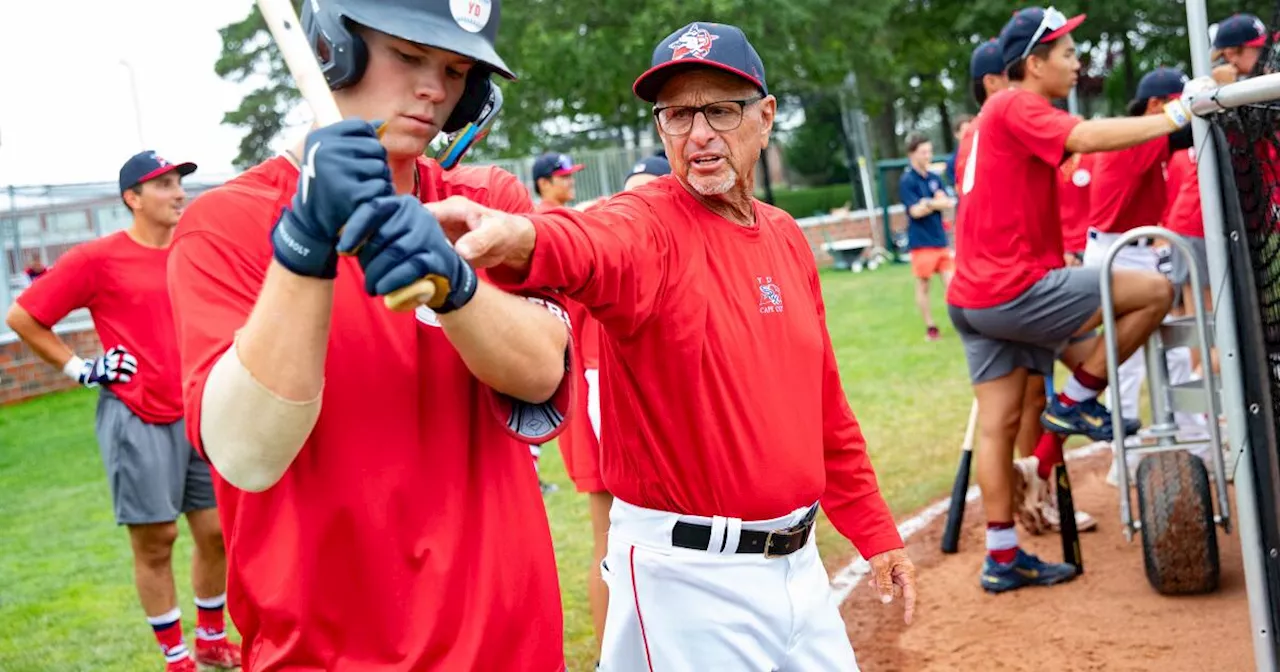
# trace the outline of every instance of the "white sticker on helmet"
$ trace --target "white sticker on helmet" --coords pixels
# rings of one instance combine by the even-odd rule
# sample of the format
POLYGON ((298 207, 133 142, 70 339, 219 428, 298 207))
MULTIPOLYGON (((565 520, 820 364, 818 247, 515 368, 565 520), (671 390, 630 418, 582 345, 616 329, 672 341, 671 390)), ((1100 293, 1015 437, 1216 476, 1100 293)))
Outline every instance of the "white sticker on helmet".
POLYGON ((453 17, 460 27, 469 32, 477 33, 483 30, 489 21, 491 10, 491 0, 450 0, 450 9, 453 17))

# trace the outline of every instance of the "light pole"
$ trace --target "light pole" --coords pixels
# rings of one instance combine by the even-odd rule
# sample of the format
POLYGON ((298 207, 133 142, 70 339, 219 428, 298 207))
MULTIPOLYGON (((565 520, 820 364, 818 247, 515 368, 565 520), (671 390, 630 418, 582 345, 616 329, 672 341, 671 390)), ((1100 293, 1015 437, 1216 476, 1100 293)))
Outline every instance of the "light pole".
POLYGON ((125 67, 128 72, 135 119, 137 138, 140 152, 146 148, 143 132, 143 126, 134 66, 127 59, 121 59, 120 64, 125 67))

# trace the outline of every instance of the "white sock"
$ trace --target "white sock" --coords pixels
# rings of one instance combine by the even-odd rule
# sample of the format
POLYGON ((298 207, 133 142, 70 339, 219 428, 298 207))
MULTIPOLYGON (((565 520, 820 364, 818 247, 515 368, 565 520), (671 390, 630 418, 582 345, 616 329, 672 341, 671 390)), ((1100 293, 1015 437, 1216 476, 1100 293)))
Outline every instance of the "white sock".
POLYGON ((1068 398, 1077 403, 1094 399, 1098 396, 1099 392, 1091 389, 1085 386, 1077 380, 1075 376, 1071 375, 1068 379, 1063 389, 1063 394, 1068 398))
POLYGON ((996 551, 1013 549, 1018 546, 1017 532, 1015 527, 1009 527, 1001 529, 988 528, 986 531, 986 543, 988 551, 996 551))

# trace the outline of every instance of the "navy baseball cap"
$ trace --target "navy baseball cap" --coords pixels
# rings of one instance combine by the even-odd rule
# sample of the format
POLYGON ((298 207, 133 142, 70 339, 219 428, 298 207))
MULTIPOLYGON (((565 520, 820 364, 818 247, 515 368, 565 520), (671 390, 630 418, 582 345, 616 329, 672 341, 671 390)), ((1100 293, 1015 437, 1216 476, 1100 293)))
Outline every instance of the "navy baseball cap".
POLYGON ((1213 48, 1222 49, 1230 47, 1261 47, 1265 46, 1267 38, 1265 25, 1257 16, 1241 13, 1232 16, 1220 22, 1213 40, 1213 48))
POLYGON ((719 69, 742 77, 757 87, 763 95, 768 95, 763 62, 740 28, 726 24, 703 22, 694 22, 677 30, 662 40, 654 50, 650 68, 636 79, 632 91, 643 101, 654 103, 661 88, 671 76, 692 67, 707 67, 719 69))
POLYGON ((1026 57, 1036 45, 1048 43, 1071 32, 1085 20, 1084 14, 1069 18, 1054 8, 1031 7, 1016 12, 1013 17, 1002 29, 999 36, 999 43, 1005 68, 1026 57))
POLYGON ((628 176, 646 174, 660 177, 669 174, 671 170, 670 164, 666 158, 659 156, 650 156, 642 159, 634 165, 628 176))
POLYGON ((127 190, 172 171, 177 171, 179 175, 184 177, 196 171, 197 165, 190 162, 174 164, 160 157, 154 151, 148 150, 139 153, 130 158, 121 168, 119 172, 119 187, 122 194, 127 190))
POLYGON ((989 74, 1003 74, 1005 67, 999 44, 995 38, 979 45, 972 53, 970 67, 971 80, 979 80, 989 74))
POLYGON ((1181 94, 1188 80, 1187 75, 1179 69, 1167 67, 1161 67, 1143 76, 1138 85, 1136 99, 1144 102, 1150 98, 1158 98, 1162 99, 1181 94))
POLYGON ((533 178, 535 182, 539 179, 552 177, 570 175, 584 169, 584 164, 574 164, 568 155, 560 153, 548 153, 540 156, 535 160, 532 170, 533 178))

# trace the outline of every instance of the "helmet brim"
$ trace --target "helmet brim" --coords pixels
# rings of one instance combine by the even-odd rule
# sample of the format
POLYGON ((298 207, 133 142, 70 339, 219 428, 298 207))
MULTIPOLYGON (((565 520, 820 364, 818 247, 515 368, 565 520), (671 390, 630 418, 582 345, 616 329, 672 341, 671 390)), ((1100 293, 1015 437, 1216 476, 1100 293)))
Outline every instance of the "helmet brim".
POLYGON ((444 50, 472 59, 492 71, 511 81, 518 79, 482 33, 473 33, 463 28, 453 21, 430 14, 407 15, 403 12, 383 12, 376 3, 355 7, 343 7, 341 12, 344 17, 363 26, 413 43, 444 50))

